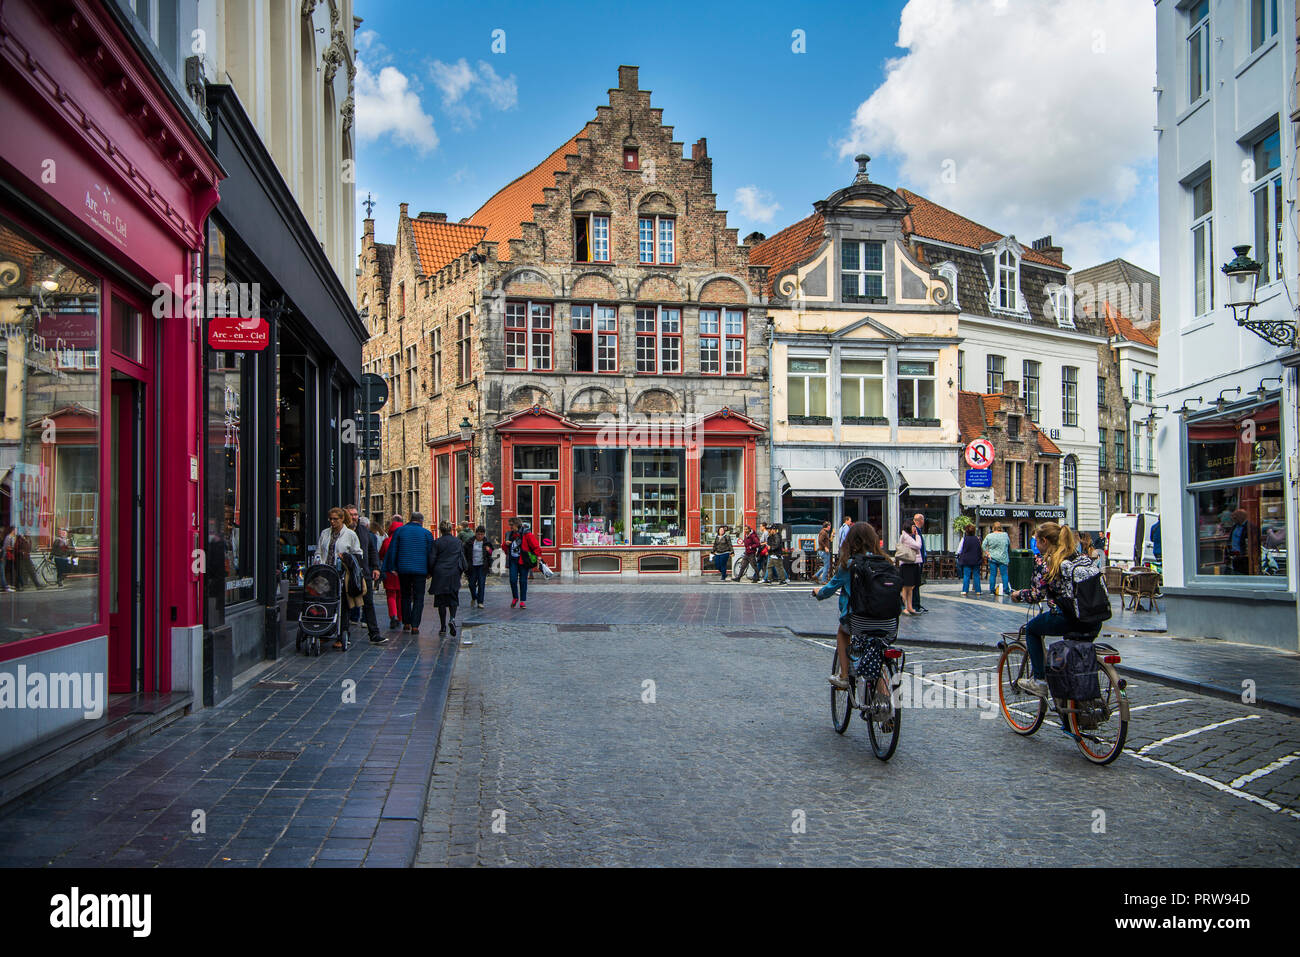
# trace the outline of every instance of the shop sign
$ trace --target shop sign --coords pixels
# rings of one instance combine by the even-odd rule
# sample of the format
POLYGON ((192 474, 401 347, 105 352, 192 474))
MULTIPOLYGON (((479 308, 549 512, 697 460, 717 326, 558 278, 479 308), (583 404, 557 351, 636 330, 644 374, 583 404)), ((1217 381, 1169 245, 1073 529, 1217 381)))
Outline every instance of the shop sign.
POLYGON ((965 449, 965 462, 973 469, 988 469, 994 461, 994 449, 990 441, 983 438, 972 441, 965 449))
POLYGON ((208 328, 208 344, 210 348, 220 351, 262 351, 269 343, 269 323, 263 318, 218 317, 210 320, 208 328))
POLYGON ((976 507, 976 515, 978 519, 1043 520, 1065 521, 1066 516, 1066 509, 1062 507, 996 505, 976 507))
POLYGON ((991 469, 987 468, 972 468, 965 471, 965 487, 975 489, 991 489, 992 486, 991 469))
POLYGON ((98 346, 98 316, 93 313, 41 313, 36 322, 36 334, 45 341, 45 348, 95 350, 98 346))
POLYGON ((101 232, 123 247, 127 246, 127 223, 118 210, 118 199, 109 188, 94 183, 85 190, 83 205, 83 216, 101 232))

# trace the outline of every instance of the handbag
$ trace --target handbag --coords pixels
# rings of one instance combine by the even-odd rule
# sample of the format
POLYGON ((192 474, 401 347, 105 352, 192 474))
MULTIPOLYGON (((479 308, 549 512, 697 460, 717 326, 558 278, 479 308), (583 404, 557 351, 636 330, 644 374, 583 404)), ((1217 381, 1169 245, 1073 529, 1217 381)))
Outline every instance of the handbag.
POLYGON ((899 562, 910 563, 917 563, 919 560, 919 552, 912 546, 900 535, 895 551, 895 560, 899 562))

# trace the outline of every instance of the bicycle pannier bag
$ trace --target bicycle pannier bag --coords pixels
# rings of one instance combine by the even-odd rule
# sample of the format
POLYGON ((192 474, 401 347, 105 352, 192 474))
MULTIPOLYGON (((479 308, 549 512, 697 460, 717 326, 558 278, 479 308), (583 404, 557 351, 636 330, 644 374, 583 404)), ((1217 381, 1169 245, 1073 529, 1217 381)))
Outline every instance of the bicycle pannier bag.
POLYGON ((1050 692, 1054 698, 1086 702, 1100 697, 1100 684, 1097 673, 1097 665, 1093 643, 1089 641, 1063 639, 1054 643, 1046 651, 1046 679, 1050 692))
POLYGON ((850 563, 849 609, 853 615, 876 620, 892 620, 898 617, 903 606, 901 595, 901 577, 896 567, 883 558, 854 557, 850 563))

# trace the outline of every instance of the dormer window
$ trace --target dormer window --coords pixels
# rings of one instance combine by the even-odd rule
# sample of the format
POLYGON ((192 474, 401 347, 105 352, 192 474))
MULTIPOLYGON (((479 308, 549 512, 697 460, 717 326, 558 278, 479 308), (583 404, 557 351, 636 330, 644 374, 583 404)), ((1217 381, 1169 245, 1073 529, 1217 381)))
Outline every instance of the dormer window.
POLYGON ((1073 300, 1072 291, 1069 287, 1062 284, 1048 287, 1050 300, 1053 313, 1060 327, 1074 328, 1073 315, 1073 300))
POLYGON ((841 266, 841 285, 842 299, 847 302, 865 299, 877 299, 885 297, 885 277, 883 259, 883 241, 844 241, 842 245, 841 266))
POLYGON ((1019 311, 1018 280, 1019 260, 1011 250, 1004 250, 997 258, 995 300, 998 308, 1010 311, 1019 311))

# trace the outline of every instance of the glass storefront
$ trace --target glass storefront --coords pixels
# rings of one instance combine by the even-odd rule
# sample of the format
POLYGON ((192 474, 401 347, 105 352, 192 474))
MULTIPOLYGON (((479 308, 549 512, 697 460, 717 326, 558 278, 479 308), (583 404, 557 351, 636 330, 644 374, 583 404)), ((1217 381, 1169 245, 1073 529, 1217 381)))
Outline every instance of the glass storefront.
POLYGON ((631 521, 633 545, 686 545, 685 513, 686 491, 685 450, 663 449, 633 449, 631 453, 631 521))
POLYGON ((437 519, 438 523, 451 521, 450 455, 441 455, 436 458, 437 519))
POLYGON ((621 449, 607 450, 588 448, 574 449, 573 490, 574 523, 573 544, 578 545, 617 545, 628 544, 625 533, 626 471, 626 451, 621 449))
POLYGON ((945 497, 931 496, 914 496, 905 493, 902 497, 901 528, 905 530, 911 527, 912 520, 915 514, 920 513, 926 518, 923 539, 926 552, 942 552, 947 548, 948 510, 950 499, 945 497))
POLYGON ((0 644, 96 624, 99 620, 100 408, 100 285, 96 278, 82 272, 0 216, 0 378, 4 415, 0 427, 0 511, 2 515, 3 587, 0 591, 0 644))
POLYGON ((729 448, 725 449, 717 448, 703 450, 700 465, 700 500, 702 535, 707 538, 709 533, 721 525, 734 529, 740 526, 743 520, 743 467, 744 453, 742 449, 729 448))

